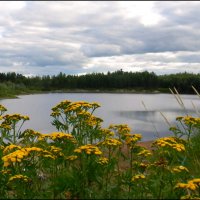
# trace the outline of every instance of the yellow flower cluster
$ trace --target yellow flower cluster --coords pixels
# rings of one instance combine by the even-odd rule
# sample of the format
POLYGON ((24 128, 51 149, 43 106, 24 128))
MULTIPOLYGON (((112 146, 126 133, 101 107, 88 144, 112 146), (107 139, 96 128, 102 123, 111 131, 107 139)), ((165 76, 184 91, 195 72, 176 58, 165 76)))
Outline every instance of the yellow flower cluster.
POLYGON ((122 141, 121 143, 118 139, 111 138, 107 138, 103 141, 98 143, 98 145, 113 146, 117 146, 122 145, 122 141))
POLYGON ((64 155, 61 151, 63 150, 61 148, 53 146, 50 146, 50 152, 57 156, 64 156, 64 155))
POLYGON ((132 182, 136 181, 140 179, 145 179, 145 175, 141 174, 136 174, 138 175, 133 176, 131 180, 132 182))
POLYGON ((60 112, 58 111, 53 111, 50 115, 50 116, 55 117, 59 116, 60 114, 60 112))
POLYGON ((11 172, 11 170, 2 170, 1 169, 0 174, 10 174, 11 172))
POLYGON ((141 163, 143 162, 139 163, 139 166, 142 168, 146 168, 151 165, 147 163, 141 163))
POLYGON ((120 124, 118 125, 110 125, 109 128, 110 129, 117 131, 117 132, 119 135, 123 135, 129 133, 130 133, 131 130, 130 127, 129 128, 127 124, 120 124))
POLYGON ((67 108, 67 106, 72 102, 68 100, 64 100, 62 101, 54 107, 51 109, 54 111, 59 111, 59 109, 63 109, 67 108))
POLYGON ((162 137, 164 138, 160 138, 156 140, 153 144, 153 146, 164 147, 169 147, 176 150, 176 151, 180 152, 185 151, 185 147, 183 143, 184 141, 178 138, 174 137, 162 137))
POLYGON ((64 110, 65 113, 72 112, 78 112, 82 110, 85 110, 86 111, 90 109, 90 108, 95 109, 101 106, 98 103, 94 102, 95 103, 90 103, 83 101, 71 102, 67 100, 63 102, 62 102, 52 109, 54 112, 58 111, 59 108, 64 110))
POLYGON ((87 145, 85 145, 81 146, 74 150, 75 153, 80 153, 84 152, 89 155, 92 154, 99 155, 103 154, 102 153, 97 146, 96 146, 89 144, 87 145))
POLYGON ((140 134, 127 134, 126 137, 125 141, 127 145, 131 146, 135 144, 137 142, 142 138, 142 135, 140 134))
POLYGON ((173 126, 172 127, 171 126, 169 130, 172 131, 177 131, 178 130, 177 127, 173 126))
POLYGON ((182 121, 187 125, 200 125, 200 118, 196 118, 191 116, 184 116, 186 117, 181 116, 179 117, 177 117, 176 120, 178 121, 182 121))
POLYGON ((77 112, 77 115, 82 117, 87 118, 91 116, 91 113, 87 111, 83 110, 79 111, 81 112, 77 112))
POLYGON ((50 134, 47 136, 53 140, 58 139, 66 139, 71 140, 75 138, 70 134, 61 132, 54 132, 50 134))
POLYGON ((108 164, 108 158, 104 157, 100 158, 99 157, 98 163, 102 165, 108 164))
POLYGON ((147 157, 152 155, 152 153, 148 150, 146 149, 144 149, 140 152, 136 154, 139 156, 147 157))
POLYGON ((100 118, 96 117, 92 115, 91 117, 85 120, 85 123, 89 126, 93 126, 91 127, 96 126, 98 125, 102 122, 104 121, 100 118))
POLYGON ((18 174, 20 175, 16 175, 9 178, 8 182, 10 182, 16 180, 24 180, 22 181, 26 182, 30 181, 29 177, 28 177, 24 175, 18 174))
POLYGON ((29 120, 29 117, 28 116, 24 116, 19 114, 6 114, 8 115, 4 115, 3 118, 4 119, 6 120, 4 121, 16 121, 25 120, 23 121, 29 120))
POLYGON ((144 169, 151 166, 152 165, 146 162, 142 162, 134 161, 132 163, 134 167, 139 168, 143 168, 144 169))
POLYGON ((81 110, 81 106, 83 106, 79 103, 76 102, 72 103, 64 110, 65 113, 72 112, 77 112, 81 110))
POLYGON ((96 102, 92 102, 94 103, 91 103, 92 107, 95 109, 101 106, 100 105, 100 104, 96 102))
POLYGON ((200 118, 195 118, 191 116, 187 116, 183 118, 184 123, 187 125, 200 125, 200 118))
POLYGON ((55 140, 59 139, 63 139, 61 140, 65 139, 70 141, 74 143, 76 142, 74 137, 70 134, 61 132, 52 132, 54 133, 46 134, 41 134, 38 139, 39 140, 43 140, 45 138, 49 138, 55 141, 55 140))
POLYGON ((68 160, 72 161, 77 159, 79 157, 75 155, 71 155, 71 156, 66 157, 66 160, 68 160))
POLYGON ((22 148, 15 151, 9 154, 2 157, 2 159, 4 163, 4 167, 8 167, 9 166, 13 163, 20 163, 22 160, 23 159, 29 155, 30 155, 31 152, 39 152, 43 153, 41 155, 45 157, 51 157, 53 160, 55 157, 51 155, 51 153, 47 151, 37 147, 25 147, 27 148, 22 148))
POLYGON ((174 187, 177 188, 189 189, 193 191, 199 188, 200 184, 200 178, 196 178, 198 179, 193 179, 189 181, 186 183, 179 183, 174 187))
POLYGON ((101 128, 101 134, 106 137, 114 136, 114 132, 113 132, 109 129, 105 128, 101 128))
POLYGON ((180 172, 184 171, 189 172, 189 171, 186 167, 182 166, 178 166, 174 167, 171 171, 177 173, 175 172, 180 172))
POLYGON ((92 115, 92 112, 97 108, 101 106, 98 103, 94 102, 95 103, 90 103, 83 101, 72 102, 67 100, 66 100, 64 101, 63 101, 51 109, 54 111, 51 114, 51 116, 56 117, 54 118, 61 116, 59 115, 64 114, 66 115, 68 120, 69 120, 69 123, 74 122, 80 122, 78 121, 82 120, 82 125, 84 126, 88 126, 92 127, 95 126, 99 126, 100 124, 103 120, 99 118, 92 115), (91 109, 91 112, 88 111, 91 109))
POLYGON ((96 102, 90 103, 83 101, 76 101, 78 102, 74 102, 70 104, 69 104, 68 108, 69 106, 69 110, 65 110, 65 112, 70 111, 74 111, 80 108, 85 109, 83 110, 87 110, 91 108, 95 109, 101 106, 97 103, 96 102))
POLYGON ((31 129, 26 129, 24 132, 24 136, 37 136, 38 137, 42 135, 41 133, 31 129))
POLYGON ((4 121, 1 125, 0 123, 0 128, 4 129, 11 130, 11 126, 5 122, 4 121))
POLYGON ((14 148, 16 151, 16 147, 17 149, 21 149, 21 147, 13 144, 9 144, 11 145, 5 147, 3 151, 4 156, 5 155, 9 152, 10 154, 10 150, 11 152, 14 148))
POLYGON ((0 111, 3 112, 7 111, 7 110, 4 106, 0 104, 0 111))

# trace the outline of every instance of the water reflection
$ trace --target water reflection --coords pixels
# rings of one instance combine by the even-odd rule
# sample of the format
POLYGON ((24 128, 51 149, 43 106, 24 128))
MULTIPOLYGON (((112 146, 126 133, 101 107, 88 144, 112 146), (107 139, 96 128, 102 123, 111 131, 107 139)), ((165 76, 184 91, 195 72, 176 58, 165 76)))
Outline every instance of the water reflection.
MULTIPOLYGON (((186 112, 183 110, 178 109, 174 109, 170 111, 137 111, 114 111, 115 114, 120 116, 122 117, 135 119, 148 122, 150 121, 159 122, 161 121, 161 118, 162 116, 160 112, 164 113, 171 118, 175 116, 175 117, 179 116, 186 115, 186 112)), ((189 114, 194 115, 197 113, 194 110, 190 109, 189 108, 187 113, 191 113, 189 114)))
MULTIPOLYGON (((182 116, 186 115, 186 114, 185 110, 177 109, 172 109, 174 110, 166 111, 165 110, 159 111, 115 111, 114 113, 122 118, 126 118, 128 120, 132 119, 134 122, 134 127, 138 129, 137 130, 138 132, 143 133, 144 140, 151 140, 152 138, 161 137, 168 135, 172 135, 172 132, 169 131, 170 126, 173 126, 177 124, 176 120, 175 120, 177 116, 182 116)), ((187 110, 187 114, 189 114, 193 116, 197 115, 196 114, 195 110, 189 109, 187 110)))

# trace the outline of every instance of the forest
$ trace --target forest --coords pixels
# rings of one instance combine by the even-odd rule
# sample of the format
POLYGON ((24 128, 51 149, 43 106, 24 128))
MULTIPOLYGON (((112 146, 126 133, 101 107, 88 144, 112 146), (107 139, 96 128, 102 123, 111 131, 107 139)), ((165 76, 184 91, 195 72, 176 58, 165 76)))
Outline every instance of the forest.
POLYGON ((73 91, 77 90, 92 91, 98 91, 102 92, 107 91, 109 92, 122 91, 149 92, 155 91, 160 92, 164 92, 168 93, 170 88, 174 87, 182 94, 193 94, 194 92, 191 86, 194 86, 198 91, 200 88, 200 73, 196 74, 187 72, 174 74, 157 75, 153 72, 143 71, 145 72, 126 72, 121 69, 114 72, 100 73, 93 73, 82 75, 71 75, 60 72, 58 75, 48 75, 27 77, 21 74, 13 72, 4 73, 0 73, 0 97, 9 96, 26 93, 34 92, 57 91, 73 91))

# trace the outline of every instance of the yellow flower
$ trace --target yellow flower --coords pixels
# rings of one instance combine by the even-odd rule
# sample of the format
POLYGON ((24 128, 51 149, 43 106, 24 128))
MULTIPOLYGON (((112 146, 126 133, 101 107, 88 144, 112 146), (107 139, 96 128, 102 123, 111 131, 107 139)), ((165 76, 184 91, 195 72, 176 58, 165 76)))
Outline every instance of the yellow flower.
POLYGON ((74 150, 75 153, 80 153, 84 152, 89 155, 93 154, 96 155, 101 155, 102 153, 97 146, 96 146, 89 144, 87 145, 85 145, 81 146, 74 150))
POLYGON ((23 134, 25 135, 23 136, 35 136, 39 137, 43 135, 42 134, 38 132, 31 129, 26 129, 28 130, 25 130, 23 134))
POLYGON ((6 167, 8 167, 10 164, 10 162, 5 161, 3 166, 6 167))
POLYGON ((81 153, 81 149, 75 149, 74 152, 77 153, 81 153))
POLYGON ((70 134, 61 132, 54 132, 50 134, 46 134, 46 137, 48 137, 53 140, 60 139, 64 139, 69 140, 73 142, 75 142, 75 141, 74 137, 70 134))
POLYGON ((109 127, 109 129, 111 129, 115 130, 118 134, 123 136, 124 135, 130 133, 131 130, 130 127, 129 128, 127 124, 112 125, 112 123, 109 127))
POLYGON ((136 174, 138 175, 133 176, 131 180, 133 182, 140 179, 145 179, 145 175, 141 174, 136 174))
POLYGON ((114 134, 115 133, 110 130, 105 128, 102 128, 101 130, 101 134, 105 136, 106 137, 113 136, 114 134))
POLYGON ((20 120, 25 120, 23 121, 28 120, 29 120, 29 117, 28 116, 24 116, 19 114, 8 114, 4 116, 3 115, 3 119, 5 119, 5 122, 16 121, 16 122, 20 120))
POLYGON ((136 154, 139 156, 145 156, 146 157, 152 155, 150 151, 146 149, 145 149, 140 152, 136 154))
POLYGON ((75 155, 73 155, 71 156, 66 157, 66 159, 72 161, 77 159, 79 157, 75 155))
POLYGON ((200 184, 200 178, 195 178, 197 179, 193 179, 192 182, 195 183, 200 184))
POLYGON ((108 158, 104 157, 100 158, 99 157, 98 163, 102 165, 108 164, 108 158))
POLYGON ((166 147, 171 148, 179 152, 185 151, 184 140, 180 139, 181 138, 171 137, 162 137, 164 138, 160 138, 156 140, 153 144, 153 146, 160 147, 166 147))
POLYGON ((30 180, 29 177, 19 174, 20 175, 15 175, 9 178, 8 182, 14 181, 15 180, 19 180, 17 179, 22 180, 24 181, 27 182, 30 180))
POLYGON ((56 157, 52 155, 48 154, 42 156, 46 158, 50 158, 54 160, 55 160, 56 157))
POLYGON ((11 170, 1 170, 1 172, 0 173, 5 174, 10 174, 11 172, 11 170))
POLYGON ((189 189, 193 191, 197 189, 198 187, 199 189, 200 184, 199 186, 200 182, 200 179, 199 178, 190 180, 186 183, 179 183, 174 187, 177 188, 189 189))
POLYGON ((99 104, 95 102, 94 101, 91 105, 96 109, 96 108, 100 107, 100 104, 99 104))
POLYGON ((128 135, 125 140, 126 144, 132 148, 142 137, 142 135, 140 134, 130 134, 132 135, 128 135))
POLYGON ((118 139, 108 138, 107 138, 103 141, 98 143, 98 145, 113 146, 113 147, 116 146, 122 145, 122 141, 121 143, 118 139))
POLYGON ((177 166, 175 167, 170 171, 175 172, 180 172, 184 171, 189 172, 189 171, 186 167, 182 166, 177 166))
POLYGON ((191 181, 191 183, 189 180, 187 187, 188 189, 192 190, 196 190, 197 187, 198 186, 191 181))
POLYGON ((13 162, 16 162, 17 160, 17 159, 13 157, 12 156, 10 160, 13 162))
POLYGON ((103 153, 99 150, 97 150, 93 153, 96 155, 101 155, 103 153))
POLYGON ((21 149, 21 147, 13 144, 10 144, 8 147, 7 145, 3 151, 4 156, 6 153, 11 151, 12 150, 18 148, 16 149, 21 149))
POLYGON ((3 112, 7 111, 7 110, 4 106, 0 104, 0 111, 4 111, 3 112))

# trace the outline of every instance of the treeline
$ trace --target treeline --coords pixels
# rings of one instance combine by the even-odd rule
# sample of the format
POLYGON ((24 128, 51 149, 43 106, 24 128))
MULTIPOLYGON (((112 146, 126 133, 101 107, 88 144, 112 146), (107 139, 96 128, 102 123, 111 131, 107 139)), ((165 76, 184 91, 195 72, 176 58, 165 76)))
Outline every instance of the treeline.
POLYGON ((191 86, 193 85, 198 91, 200 88, 200 74, 186 73, 181 73, 165 75, 157 75, 153 72, 146 72, 148 71, 140 72, 124 72, 123 70, 119 70, 114 72, 108 72, 107 74, 101 73, 94 73, 83 75, 68 75, 61 72, 57 75, 50 76, 48 75, 42 76, 26 77, 21 74, 18 74, 14 72, 4 73, 0 73, 0 93, 2 89, 2 84, 4 84, 4 90, 6 86, 11 87, 14 89, 22 90, 25 92, 31 90, 41 91, 64 90, 82 89, 89 90, 109 90, 124 89, 128 90, 134 89, 138 91, 143 90, 151 90, 168 91, 169 93, 169 88, 175 87, 181 93, 189 94, 194 92, 191 86))

